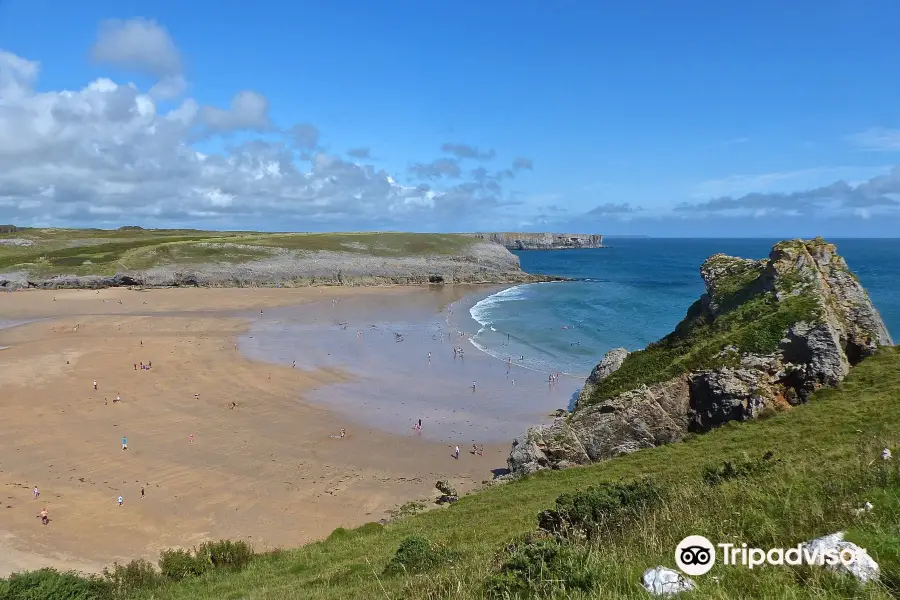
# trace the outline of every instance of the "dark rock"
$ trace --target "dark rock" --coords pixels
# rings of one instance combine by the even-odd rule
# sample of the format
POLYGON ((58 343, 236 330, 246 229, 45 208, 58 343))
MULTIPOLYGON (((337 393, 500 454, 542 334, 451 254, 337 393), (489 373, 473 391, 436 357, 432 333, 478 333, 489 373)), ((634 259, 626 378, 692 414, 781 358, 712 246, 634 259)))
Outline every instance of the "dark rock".
POLYGON ((456 489, 451 485, 449 481, 445 480, 438 480, 435 486, 439 492, 447 496, 458 496, 456 489))

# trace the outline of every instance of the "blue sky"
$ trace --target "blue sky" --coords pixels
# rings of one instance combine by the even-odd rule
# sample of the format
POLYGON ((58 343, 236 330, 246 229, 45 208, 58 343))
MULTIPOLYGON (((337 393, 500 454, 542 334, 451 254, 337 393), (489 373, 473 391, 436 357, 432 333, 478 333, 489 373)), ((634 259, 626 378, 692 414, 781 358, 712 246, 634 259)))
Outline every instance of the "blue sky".
POLYGON ((162 3, 96 0, 86 3, 0 1, 0 104, 0 220, 29 224, 151 225, 279 229, 548 229, 648 235, 770 235, 896 236, 900 215, 900 119, 900 81, 894 74, 900 5, 890 1, 776 2, 433 2, 387 1, 162 3), (111 106, 126 102, 128 118, 111 118, 111 106), (180 129, 159 133, 178 110, 180 129), (87 87, 103 77, 111 83, 87 87))

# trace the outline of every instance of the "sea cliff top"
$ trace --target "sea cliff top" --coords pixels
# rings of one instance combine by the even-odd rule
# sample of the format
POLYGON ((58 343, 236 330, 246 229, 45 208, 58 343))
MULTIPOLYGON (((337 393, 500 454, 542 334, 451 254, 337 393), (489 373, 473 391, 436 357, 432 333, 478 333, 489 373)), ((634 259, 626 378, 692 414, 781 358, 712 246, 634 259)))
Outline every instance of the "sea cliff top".
POLYGON ((420 283, 511 283, 542 280, 522 273, 518 259, 499 244, 462 235, 385 232, 311 233, 274 233, 144 229, 137 227, 125 227, 115 230, 83 229, 16 229, 0 234, 0 287, 103 287, 121 285, 169 286, 174 285, 232 286, 237 285, 274 285, 420 283))

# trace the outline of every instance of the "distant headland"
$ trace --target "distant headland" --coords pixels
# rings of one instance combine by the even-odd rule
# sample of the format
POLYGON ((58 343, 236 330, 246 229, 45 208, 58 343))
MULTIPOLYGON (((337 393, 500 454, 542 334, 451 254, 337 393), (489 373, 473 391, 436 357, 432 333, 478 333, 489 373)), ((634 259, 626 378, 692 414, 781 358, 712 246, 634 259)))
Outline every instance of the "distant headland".
POLYGON ((540 250, 563 249, 603 248, 603 236, 599 234, 552 233, 496 232, 488 233, 487 232, 461 234, 500 244, 511 250, 540 250))

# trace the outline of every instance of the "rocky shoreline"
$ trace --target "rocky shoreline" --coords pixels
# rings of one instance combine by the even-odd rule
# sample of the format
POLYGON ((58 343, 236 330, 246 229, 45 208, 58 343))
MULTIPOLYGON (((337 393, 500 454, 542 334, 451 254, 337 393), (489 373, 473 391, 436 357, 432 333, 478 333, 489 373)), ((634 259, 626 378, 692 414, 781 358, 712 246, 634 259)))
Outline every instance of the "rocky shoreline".
POLYGON ((533 427, 514 440, 507 464, 512 478, 544 469, 559 469, 598 461, 647 448, 680 441, 690 433, 701 433, 731 421, 743 421, 778 414, 806 401, 818 388, 840 384, 853 366, 893 341, 868 295, 831 243, 818 239, 784 241, 774 246, 767 260, 755 261, 715 254, 705 261, 700 270, 707 290, 671 334, 639 351, 630 353, 620 347, 609 352, 588 377, 573 410, 548 425, 533 427))
POLYGON ((460 255, 376 256, 356 253, 326 251, 285 253, 265 259, 237 264, 211 263, 192 265, 167 265, 144 270, 124 270, 113 275, 56 275, 43 277, 23 271, 0 274, 0 289, 95 289, 111 287, 301 287, 323 285, 368 286, 391 285, 455 284, 515 284, 565 280, 565 278, 530 274, 522 271, 517 257, 498 244, 485 242, 474 244, 460 255))

